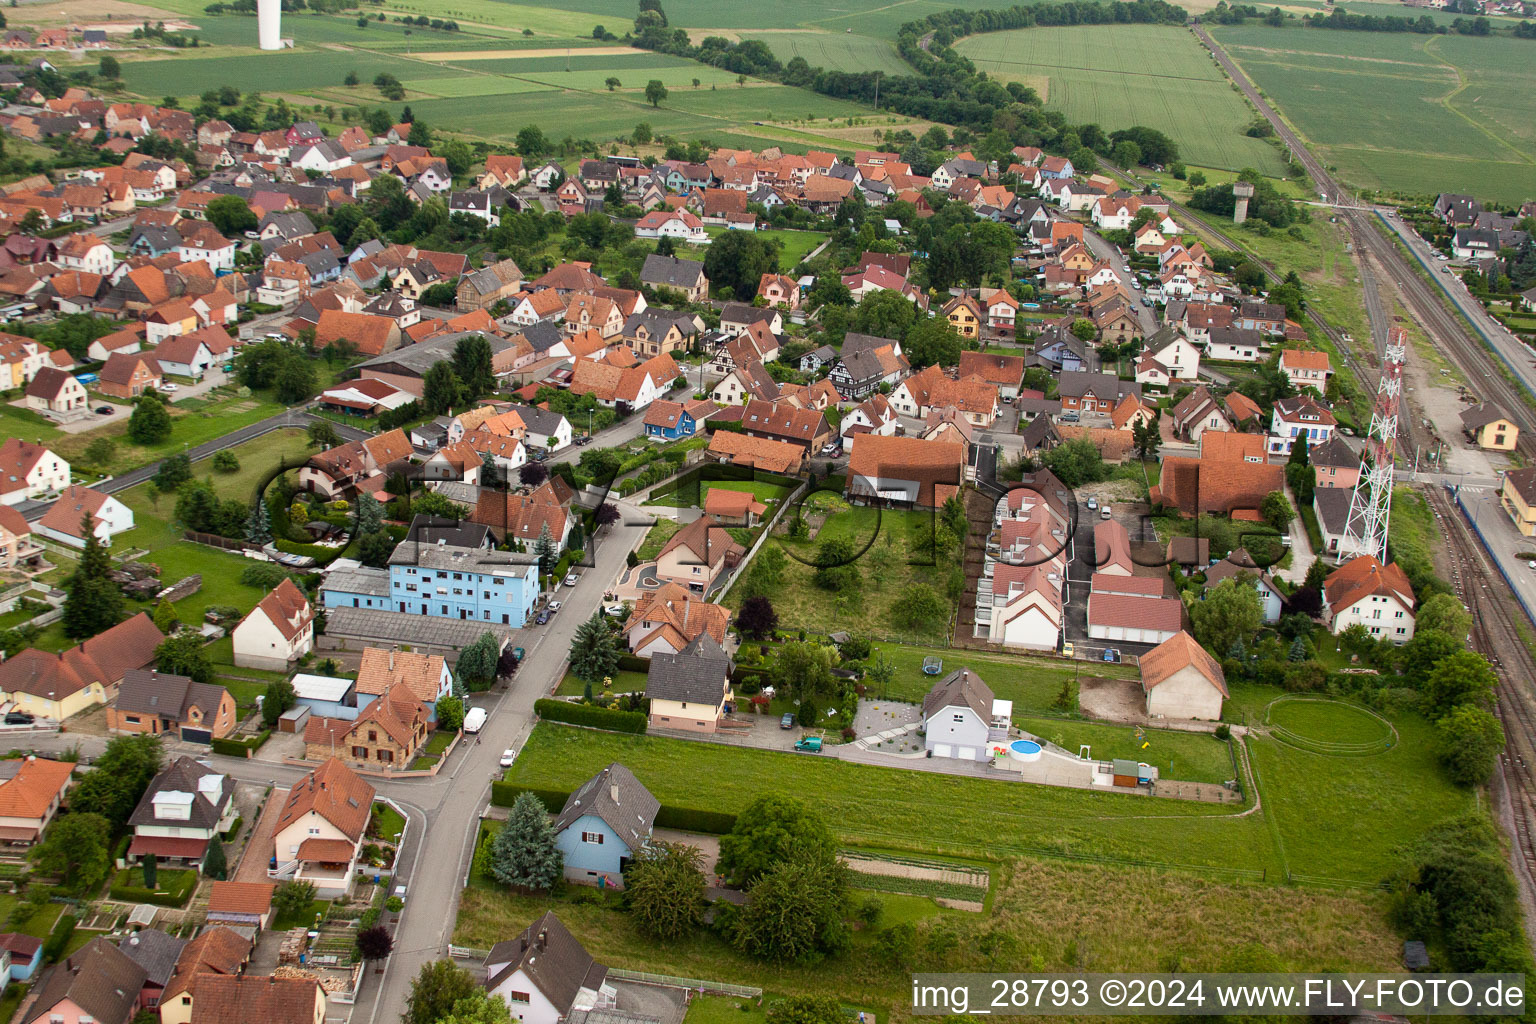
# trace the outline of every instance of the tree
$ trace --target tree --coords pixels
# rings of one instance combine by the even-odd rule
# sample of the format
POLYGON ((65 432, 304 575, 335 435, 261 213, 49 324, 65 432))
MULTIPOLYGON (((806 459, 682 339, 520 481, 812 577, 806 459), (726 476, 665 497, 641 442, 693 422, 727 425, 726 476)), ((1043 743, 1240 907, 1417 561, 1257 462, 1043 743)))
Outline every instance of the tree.
POLYGON ((168 439, 172 432, 172 420, 162 398, 156 392, 147 392, 135 400, 135 408, 129 419, 128 435, 135 443, 146 445, 158 444, 168 439))
POLYGON ((119 79, 121 72, 119 61, 111 55, 103 55, 99 62, 98 73, 100 77, 110 79, 119 79))
POLYGON ((609 626, 606 618, 599 609, 588 619, 578 625, 570 645, 569 658, 571 671, 580 679, 595 683, 616 673, 619 665, 620 651, 616 635, 609 626))
POLYGON ((185 676, 199 683, 210 683, 214 674, 213 665, 200 634, 193 632, 169 637, 162 641, 155 649, 156 667, 159 672, 185 676))
POLYGON ((494 680, 496 676, 501 644, 493 632, 486 631, 470 644, 461 650, 456 670, 470 687, 484 687, 494 680))
POLYGON ((1415 631, 1437 630, 1453 637, 1465 637, 1471 632, 1472 616, 1454 595, 1441 592, 1430 597, 1421 604, 1415 619, 1415 631))
POLYGON ((1478 653, 1463 649, 1440 659, 1430 671, 1425 680, 1423 690, 1426 717, 1437 719, 1464 705, 1486 708, 1492 703, 1497 683, 1497 676, 1486 658, 1478 653))
POLYGON ((215 470, 224 473, 237 472, 240 468, 238 457, 231 451, 226 449, 215 453, 212 459, 212 465, 215 470))
POLYGON ((616 77, 610 76, 605 79, 605 85, 610 92, 615 91, 621 84, 620 80, 616 77))
POLYGON ((308 446, 328 449, 341 443, 341 438, 335 427, 329 420, 317 419, 308 424, 306 431, 308 446))
POLYGON ((653 138, 653 130, 651 125, 647 122, 642 121, 636 124, 635 128, 631 131, 631 140, 635 145, 640 146, 649 144, 653 138))
POLYGON ((1237 641, 1248 641, 1258 629, 1262 619, 1262 608, 1257 591, 1246 574, 1240 574, 1208 590, 1204 600, 1195 602, 1190 610, 1195 639, 1209 650, 1226 651, 1237 641))
POLYGON ((145 856, 141 863, 144 887, 150 890, 157 889, 158 861, 157 855, 151 853, 145 856))
POLYGON ((459 404, 463 393, 463 386, 451 362, 444 360, 433 364, 426 372, 423 378, 423 391, 421 402, 429 413, 435 415, 447 414, 454 406, 459 404))
POLYGON ((432 131, 423 121, 414 120, 408 133, 407 143, 412 146, 417 146, 429 149, 433 146, 434 140, 432 131))
POLYGON ((842 1009, 837 999, 832 997, 794 996, 777 1000, 769 1004, 765 1013, 766 1024, 845 1024, 849 1017, 842 1009))
POLYGON ((217 880, 225 880, 227 876, 227 859, 222 840, 218 834, 214 834, 210 841, 203 865, 203 874, 210 878, 217 880))
POLYGON ((221 195, 208 202, 206 210, 207 218, 221 234, 228 238, 239 238, 246 232, 257 228, 259 221, 255 214, 249 207, 245 199, 236 195, 221 195))
POLYGON ((882 289, 866 297, 855 309, 851 325, 853 330, 878 337, 896 340, 904 339, 916 321, 916 310, 912 302, 897 292, 887 289, 882 289))
POLYGON ((387 532, 381 529, 361 536, 359 541, 358 554, 359 561, 365 566, 381 569, 386 567, 396 547, 395 539, 387 532))
POLYGON ((625 899, 640 929, 665 943, 686 937, 702 923, 706 906, 706 881, 702 866, 702 854, 698 848, 682 841, 651 843, 625 872, 625 899))
POLYGON ((384 511, 381 505, 373 495, 364 489, 357 495, 355 512, 358 532, 364 536, 383 529, 384 511))
POLYGON ((481 989, 470 973, 449 960, 434 960, 423 964, 417 975, 412 981, 405 1012, 402 1016, 402 1024, 436 1024, 448 1015, 461 1000, 471 999, 481 989))
MULTIPOLYGON (((1464 649, 1464 641, 1438 630, 1418 629, 1411 640, 1397 649, 1397 661, 1399 670, 1408 685, 1423 690, 1427 685, 1429 676, 1443 661, 1464 649)), ((1341 632, 1341 642, 1345 638, 1341 632)))
POLYGON ((1109 471, 1104 462, 1099 449, 1094 443, 1086 438, 1077 438, 1057 446, 1042 455, 1041 460, 1067 487, 1074 488, 1102 480, 1107 476, 1109 471))
POLYGON ((439 698, 434 705, 436 717, 436 728, 446 733, 456 732, 461 728, 465 715, 465 707, 464 702, 460 697, 448 694, 439 698))
POLYGON ((296 705, 297 701, 296 691, 290 682, 279 680, 267 684, 262 705, 262 714, 264 726, 269 729, 274 728, 282 715, 296 705))
MULTIPOLYGON (((294 921, 307 913, 316 896, 316 889, 313 883, 306 881, 288 881, 278 885, 272 896, 272 909, 276 917, 294 921)), ((306 919, 300 923, 309 924, 306 919)))
POLYGON ((30 851, 30 857, 40 872, 62 878, 65 889, 73 891, 94 890, 106 878, 110 865, 108 845, 112 826, 106 818, 96 813, 74 811, 56 817, 46 830, 42 841, 30 851))
POLYGON ((1304 582, 1305 587, 1320 591, 1324 584, 1331 570, 1321 557, 1316 557, 1308 568, 1304 582))
POLYGON ((492 363, 492 351, 490 343, 483 334, 473 334, 460 338, 455 344, 452 359, 454 369, 463 387, 463 401, 472 401, 495 390, 496 379, 492 363))
POLYGON ((313 364, 308 359, 296 353, 292 357, 285 360, 277 367, 274 383, 274 397, 280 402, 290 405, 298 404, 311 397, 315 389, 315 376, 313 364))
POLYGON ((1266 522, 1277 530, 1283 533, 1287 531, 1295 514, 1283 491, 1277 490, 1267 494, 1261 503, 1260 512, 1266 522))
POLYGON ((914 369, 922 368, 930 365, 953 366, 959 362, 961 347, 960 336, 944 317, 932 317, 918 320, 907 333, 903 351, 914 369))
POLYGON ((148 734, 114 737, 94 763, 93 769, 85 775, 69 794, 72 814, 87 813, 101 815, 115 831, 124 825, 161 766, 162 750, 159 737, 148 734))
POLYGON ((647 82, 644 90, 644 94, 647 101, 652 103, 653 107, 658 107, 660 102, 668 97, 669 93, 667 88, 662 81, 653 79, 647 82))
POLYGON ((540 573, 545 576, 552 571, 558 560, 558 553, 547 522, 545 522, 534 544, 534 553, 538 559, 540 573))
POLYGON ((1098 330, 1092 320, 1085 318, 1076 318, 1069 329, 1074 337, 1086 342, 1094 340, 1098 334, 1098 330))
POLYGON ((109 468, 115 457, 117 449, 115 441, 111 438, 102 436, 93 439, 86 449, 85 454, 86 459, 90 464, 103 469, 109 468))
POLYGON ((482 990, 478 990, 468 997, 458 1001, 447 1015, 439 1018, 436 1024, 514 1024, 509 1003, 505 999, 482 990))
POLYGON ((757 797, 739 814, 730 833, 721 837, 717 871, 739 884, 750 885, 776 865, 789 859, 796 851, 830 858, 835 857, 837 845, 824 819, 799 799, 779 793, 768 793, 757 797))
POLYGON ((1302 466, 1310 466, 1310 461, 1308 440, 1306 434, 1301 434, 1294 440, 1287 464, 1302 466))
POLYGON ((193 479, 189 456, 184 453, 168 456, 161 462, 152 480, 162 493, 173 493, 193 479))
POLYGON ((527 891, 551 889, 562 877, 563 857, 555 842, 555 836, 543 804, 531 793, 525 791, 516 798, 505 823, 492 842, 490 850, 490 869, 493 876, 501 884, 527 891))
POLYGON ((1143 461, 1155 458, 1160 448, 1161 438, 1159 425, 1156 419, 1149 421, 1139 418, 1132 429, 1133 447, 1139 458, 1143 461))
POLYGON ((537 487, 546 481, 550 477, 547 469, 542 462, 531 461, 523 464, 519 469, 519 482, 526 486, 537 487))
POLYGON ((63 613, 63 628, 67 637, 81 640, 95 636, 118 622, 123 616, 123 594, 110 577, 111 563, 105 547, 97 536, 90 512, 82 514, 81 535, 86 539, 76 570, 65 585, 66 594, 63 613))
POLYGON ((891 606, 891 614, 899 623, 915 628, 947 618, 952 608, 933 587, 923 584, 914 584, 905 590, 891 606))
POLYGON ((763 274, 778 271, 778 246, 755 232, 731 231, 719 236, 708 248, 704 258, 705 274, 714 287, 729 290, 739 301, 750 302, 755 297, 758 284, 763 274))
POLYGON ((392 938, 387 928, 378 924, 362 929, 357 934, 355 940, 356 948, 360 956, 365 961, 387 959, 393 947, 392 938))
POLYGON ((778 625, 778 617, 769 598, 762 595, 755 595, 744 600, 738 613, 736 623, 743 636, 753 639, 763 639, 771 635, 778 625))
POLYGON ((531 158, 539 158, 551 151, 551 146, 540 127, 533 125, 527 125, 520 129, 516 137, 516 143, 519 154, 531 158))
POLYGON ((621 515, 615 504, 605 501, 600 504, 594 514, 595 523, 599 527, 610 525, 617 522, 621 519, 621 515))
POLYGON ((861 576, 856 561, 859 553, 850 539, 842 537, 835 537, 820 543, 815 556, 816 570, 814 576, 815 583, 823 589, 836 592, 857 590, 861 583, 861 576))
POLYGON ((1437 754, 1449 777, 1459 785, 1476 786, 1487 783, 1495 770, 1499 753, 1505 745, 1506 738, 1499 720, 1485 708, 1461 704, 1436 722, 1437 754))
POLYGON ((741 950, 757 958, 784 963, 804 963, 847 948, 852 934, 844 916, 847 910, 850 874, 846 865, 831 852, 794 846, 789 857, 776 863, 751 886, 749 900, 738 915, 735 944, 741 950))

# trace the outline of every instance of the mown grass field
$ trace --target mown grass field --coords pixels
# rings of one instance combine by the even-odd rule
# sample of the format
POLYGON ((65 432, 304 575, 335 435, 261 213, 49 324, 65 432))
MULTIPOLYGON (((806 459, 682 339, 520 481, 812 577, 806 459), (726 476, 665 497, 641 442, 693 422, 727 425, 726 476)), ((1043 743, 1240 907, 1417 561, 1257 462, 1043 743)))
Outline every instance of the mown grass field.
POLYGON ((779 60, 787 64, 794 57, 803 57, 810 66, 845 72, 883 71, 889 74, 907 74, 911 71, 890 43, 865 35, 823 31, 800 32, 740 33, 743 39, 759 39, 766 44, 779 60))
POLYGON ((1119 678, 1136 678, 1136 669, 1121 665, 1093 665, 1084 669, 1068 660, 1042 656, 918 646, 890 643, 875 643, 872 648, 894 669, 892 681, 876 695, 894 700, 918 703, 932 687, 936 678, 921 672, 925 657, 936 656, 942 660, 941 676, 961 667, 969 667, 992 688, 996 698, 1013 701, 1015 716, 1053 711, 1064 684, 1075 686, 1080 675, 1119 678))
POLYGON ((1536 192, 1536 66, 1528 41, 1502 37, 1485 38, 1355 33, 1244 26, 1215 29, 1215 36, 1286 117, 1354 185, 1411 193, 1470 192, 1488 200, 1519 201, 1536 192))
POLYGON ((1018 80, 1039 90, 1050 108, 1062 111, 1071 122, 1099 124, 1106 131, 1141 124, 1162 130, 1177 142, 1185 162, 1227 168, 1254 167, 1270 175, 1285 172, 1279 153, 1268 143, 1242 135, 1253 114, 1188 30, 1174 26, 1112 25, 1034 28, 976 35, 961 40, 955 48, 990 74, 1005 80, 1018 80))

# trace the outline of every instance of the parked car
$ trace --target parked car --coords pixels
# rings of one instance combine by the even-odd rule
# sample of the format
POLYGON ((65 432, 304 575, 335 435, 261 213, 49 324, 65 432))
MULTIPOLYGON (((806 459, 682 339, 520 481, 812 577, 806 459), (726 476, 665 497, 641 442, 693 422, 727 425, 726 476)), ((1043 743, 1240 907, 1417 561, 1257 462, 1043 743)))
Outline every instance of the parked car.
POLYGON ((1071 641, 1064 641, 1062 645, 1062 654, 1064 657, 1071 658, 1075 656, 1075 644, 1071 641))
POLYGON ((535 620, 536 624, 540 625, 544 625, 548 623, 551 617, 551 612, 547 609, 540 611, 535 620))
POLYGON ((1119 650, 1114 648, 1104 650, 1102 657, 1102 661, 1117 663, 1121 660, 1121 654, 1119 650))
POLYGON ((794 743, 794 748, 797 751, 814 752, 821 752, 823 741, 821 737, 804 737, 794 743))
POLYGON ((34 716, 27 712, 13 710, 5 715, 4 720, 4 724, 11 725, 31 725, 35 720, 34 716))
POLYGON ((100 415, 111 415, 115 410, 110 406, 103 405, 96 407, 95 412, 100 415))
POLYGON ((512 766, 516 757, 516 751, 511 748, 507 748, 503 752, 499 760, 500 767, 507 768, 512 766))
POLYGON ((1108 505, 1103 505, 1100 510, 1100 516, 1101 520, 1109 520, 1112 518, 1111 507, 1108 505))
POLYGON ((563 582, 565 587, 574 587, 580 579, 580 574, 573 572, 568 573, 563 582))
POLYGON ((591 443, 593 441, 593 437, 589 435, 584 435, 574 439, 574 446, 584 446, 591 443))
POLYGON ((547 609, 549 613, 553 614, 558 612, 562 606, 562 602, 557 600, 553 600, 548 603, 547 609))
POLYGON ((787 730, 794 728, 796 715, 792 712, 786 712, 782 717, 780 723, 780 729, 787 730))
POLYGON ((839 444, 835 443, 829 443, 824 445, 820 451, 820 454, 825 457, 836 457, 841 455, 841 448, 839 444))
POLYGON ((1097 510, 1098 506, 1096 499, 1092 498, 1088 498, 1086 506, 1089 511, 1097 510))
POLYGON ((163 392, 173 393, 179 390, 179 385, 173 382, 165 382, 160 386, 159 390, 163 392))

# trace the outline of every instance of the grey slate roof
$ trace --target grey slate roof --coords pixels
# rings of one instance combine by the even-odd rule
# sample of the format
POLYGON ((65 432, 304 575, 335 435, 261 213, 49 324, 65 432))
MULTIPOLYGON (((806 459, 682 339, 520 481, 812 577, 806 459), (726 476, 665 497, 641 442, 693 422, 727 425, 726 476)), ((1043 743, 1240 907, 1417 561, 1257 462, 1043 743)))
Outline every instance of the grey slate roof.
POLYGON ((1133 381, 1121 381, 1113 374, 1082 371, 1061 371, 1058 380, 1058 391, 1059 395, 1079 397, 1092 390, 1098 399, 1113 398, 1117 400, 1128 395, 1141 396, 1141 385, 1133 381))
POLYGON ((639 279, 645 284, 682 289, 689 289, 697 286, 704 275, 704 266, 702 262, 654 254, 646 256, 639 279))
POLYGON ((184 676, 137 669, 128 671, 123 678, 115 705, 118 711, 162 716, 177 721, 184 721, 191 705, 195 704, 209 717, 216 712, 225 691, 225 687, 195 682, 184 676))
POLYGON ((153 779, 129 819, 129 824, 133 826, 161 824, 163 820, 156 817, 153 800, 156 794, 163 791, 189 792, 193 794, 190 817, 186 819, 177 819, 176 824, 182 827, 211 829, 216 826, 232 798, 233 781, 225 778, 219 801, 215 803, 197 789, 199 780, 206 776, 219 776, 223 774, 201 764, 192 758, 183 756, 176 760, 153 779))
POLYGON ((546 436, 555 434, 566 417, 555 411, 530 405, 526 406, 518 405, 515 410, 524 423, 528 432, 546 436))
POLYGON ((1361 464, 1360 456, 1335 432, 1325 442, 1309 449, 1308 456, 1310 462, 1313 466, 1358 468, 1361 464))
POLYGON ((1474 430, 1500 419, 1507 419, 1506 415, 1501 409, 1488 403, 1483 403, 1462 411, 1460 418, 1464 429, 1474 430))
POLYGON ((748 325, 758 322, 767 322, 772 320, 777 313, 776 309, 758 307, 742 302, 727 302, 721 311, 721 323, 740 323, 748 325))
POLYGON ((933 715, 949 707, 964 706, 971 708, 984 723, 990 723, 994 694, 981 678, 968 668, 961 668, 947 675, 935 685, 925 697, 922 704, 922 711, 925 721, 933 715))
POLYGON ((390 579, 388 570, 365 567, 339 567, 330 571, 325 580, 324 589, 331 591, 388 598, 390 594, 390 579))
POLYGON ((1322 528, 1327 533, 1342 534, 1347 520, 1353 491, 1349 488, 1339 488, 1319 487, 1314 492, 1314 508, 1322 528))
POLYGON ((559 833, 585 815, 594 815, 603 821, 633 850, 638 849, 650 831, 659 808, 659 802, 624 764, 613 763, 595 775, 570 795, 552 827, 559 833))
POLYGON ((725 693, 727 680, 732 668, 732 659, 706 631, 690 642, 679 653, 656 653, 650 659, 645 693, 647 697, 718 707, 725 693))
POLYGON ((894 346, 898 344, 895 340, 853 332, 848 332, 844 337, 841 348, 841 353, 846 358, 851 352, 877 349, 886 345, 894 346))
POLYGON ((260 227, 262 231, 271 226, 275 226, 279 235, 286 240, 291 240, 316 233, 315 228, 309 217, 301 211, 268 213, 262 220, 260 227))
POLYGON ((434 545, 441 541, 449 545, 467 548, 489 548, 495 546, 489 527, 482 524, 417 514, 412 520, 403 542, 434 545))
POLYGON ((66 998, 99 1022, 127 1021, 132 1014, 147 975, 144 969, 119 949, 103 938, 97 938, 53 968, 37 990, 28 1023, 47 1019, 50 1010, 66 998))
POLYGON ((492 948, 485 961, 487 973, 486 988, 492 991, 520 967, 529 979, 563 1016, 568 1013, 581 988, 597 990, 607 976, 607 967, 597 963, 551 911, 536 920, 516 938, 498 943, 492 948))
POLYGON ((682 336, 688 337, 698 332, 697 324, 690 314, 654 307, 632 314, 625 322, 621 333, 632 338, 642 325, 652 334, 665 334, 674 324, 682 336))
POLYGON ((143 929, 120 940, 118 948, 144 969, 150 982, 163 987, 169 981, 186 941, 156 929, 143 929))

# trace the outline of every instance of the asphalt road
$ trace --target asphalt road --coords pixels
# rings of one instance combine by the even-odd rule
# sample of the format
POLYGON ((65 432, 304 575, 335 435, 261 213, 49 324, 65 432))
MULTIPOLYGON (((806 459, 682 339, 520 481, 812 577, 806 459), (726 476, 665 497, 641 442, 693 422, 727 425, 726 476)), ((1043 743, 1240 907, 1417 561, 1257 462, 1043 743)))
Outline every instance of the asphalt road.
POLYGON ((1150 337, 1157 329, 1156 319, 1151 309, 1140 302, 1143 294, 1137 286, 1137 282, 1117 248, 1109 243, 1094 231, 1085 228, 1084 237, 1088 248, 1096 258, 1108 262, 1114 269, 1127 293, 1133 297, 1133 306, 1144 337, 1150 337))

